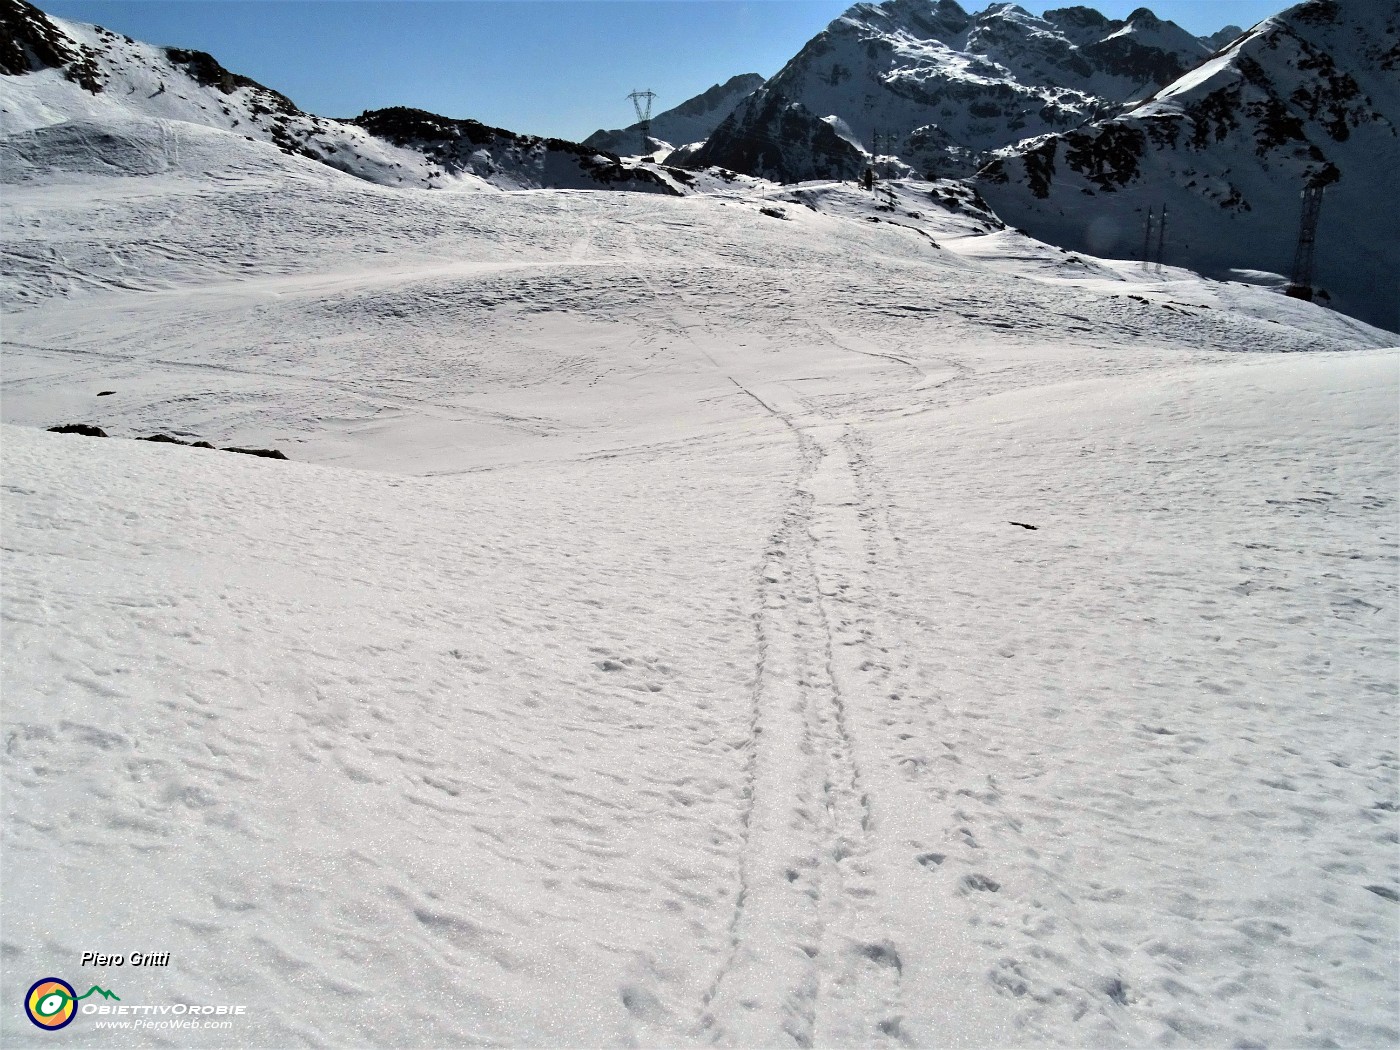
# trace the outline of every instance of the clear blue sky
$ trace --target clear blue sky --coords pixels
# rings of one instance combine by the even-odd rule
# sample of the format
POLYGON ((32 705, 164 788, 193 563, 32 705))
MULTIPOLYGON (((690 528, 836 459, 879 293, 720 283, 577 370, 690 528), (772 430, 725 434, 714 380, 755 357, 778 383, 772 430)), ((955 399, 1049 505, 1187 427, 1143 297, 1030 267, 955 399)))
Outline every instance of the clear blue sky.
MULTIPOLYGON (((303 110, 343 118, 388 105, 408 105, 523 132, 581 139, 599 127, 621 127, 635 120, 625 96, 635 87, 657 91, 657 113, 733 75, 752 71, 771 77, 809 39, 852 4, 847 0, 315 0, 39 0, 38 7, 60 17, 99 24, 143 41, 208 51, 227 67, 289 95, 303 110)), ((1289 5, 1288 0, 1162 0, 1145 6, 1199 35, 1232 23, 1247 27, 1289 5)), ((1144 3, 1139 0, 1032 0, 1021 5, 1034 13, 1079 2, 1120 19, 1144 3)), ((986 0, 962 0, 969 11, 985 8, 986 0)))

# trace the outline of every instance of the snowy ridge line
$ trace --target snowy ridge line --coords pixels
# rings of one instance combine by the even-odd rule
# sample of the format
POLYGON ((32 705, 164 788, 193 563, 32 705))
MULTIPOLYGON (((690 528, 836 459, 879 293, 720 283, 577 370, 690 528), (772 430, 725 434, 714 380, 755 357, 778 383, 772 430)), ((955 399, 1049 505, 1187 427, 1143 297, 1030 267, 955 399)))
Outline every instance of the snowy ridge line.
POLYGON ((60 172, 72 176, 219 171, 220 138, 236 148, 245 163, 271 162, 302 178, 350 179, 399 188, 494 191, 551 186, 683 195, 694 177, 653 164, 625 163, 612 152, 560 139, 528 135, 404 107, 368 111, 350 120, 324 118, 302 111, 283 94, 222 67, 214 56, 197 51, 146 44, 92 25, 50 17, 23 0, 0 3, 0 24, 6 37, 0 56, 7 105, 0 107, 0 132, 10 133, 0 146, 4 182, 27 182, 60 172))

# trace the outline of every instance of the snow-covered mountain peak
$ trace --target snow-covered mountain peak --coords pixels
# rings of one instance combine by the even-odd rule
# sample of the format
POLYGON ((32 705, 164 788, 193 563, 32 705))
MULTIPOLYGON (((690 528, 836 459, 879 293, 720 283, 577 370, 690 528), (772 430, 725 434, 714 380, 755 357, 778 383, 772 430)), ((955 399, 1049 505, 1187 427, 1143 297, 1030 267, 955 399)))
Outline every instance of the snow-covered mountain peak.
MULTIPOLYGON (((973 15, 953 0, 888 0, 854 5, 808 42, 768 85, 813 115, 850 129, 867 152, 896 156, 916 170, 942 174, 971 173, 980 155, 1028 137, 1069 129, 1157 91, 1208 56, 1210 47, 1144 8, 1125 21, 1112 20, 1085 6, 1056 9, 1038 17, 1015 3, 996 3, 973 15)), ((745 120, 746 133, 774 140, 778 129, 755 127, 745 120)), ((744 152, 721 145, 723 153, 744 152)))
POLYGON ((828 32, 840 25, 877 39, 883 37, 924 42, 935 42, 959 49, 965 45, 967 33, 974 24, 974 18, 954 0, 888 0, 884 3, 861 3, 853 6, 828 27, 828 32))
POLYGON ((1140 46, 1154 48, 1188 58, 1204 58, 1211 52, 1209 46, 1170 20, 1160 19, 1147 8, 1139 8, 1130 14, 1122 26, 1107 36, 1105 40, 1122 39, 1131 40, 1140 46))
POLYGON ((1044 11, 1043 19, 1054 25, 1069 39, 1078 46, 1102 37, 1111 24, 1111 20, 1095 9, 1084 6, 1074 6, 1044 11))

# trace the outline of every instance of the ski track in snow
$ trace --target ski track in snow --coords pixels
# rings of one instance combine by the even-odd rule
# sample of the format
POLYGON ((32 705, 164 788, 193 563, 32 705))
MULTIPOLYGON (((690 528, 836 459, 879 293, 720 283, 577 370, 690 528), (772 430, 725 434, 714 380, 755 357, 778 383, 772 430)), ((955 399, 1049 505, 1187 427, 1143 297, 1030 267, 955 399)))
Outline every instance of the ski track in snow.
MULTIPOLYGON (((89 950, 170 950, 168 971, 83 971, 128 997, 248 1002, 246 1027, 200 1045, 1389 1046, 1396 1041, 1397 756, 1397 383, 1400 361, 1383 333, 1256 289, 1093 264, 921 204, 916 238, 851 190, 820 186, 776 220, 742 193, 676 199, 567 191, 480 195, 400 192, 252 169, 225 183, 198 174, 15 188, 5 198, 4 607, 6 909, 0 968, 12 988, 89 950), (155 431, 286 450, 289 464, 121 440, 155 431), (30 430, 80 419, 109 429, 106 442, 30 430)), ((13 1000, 0 1013, 7 1044, 32 1039, 13 1000)), ((76 1045, 111 1045, 82 1018, 66 1033, 76 1045)))

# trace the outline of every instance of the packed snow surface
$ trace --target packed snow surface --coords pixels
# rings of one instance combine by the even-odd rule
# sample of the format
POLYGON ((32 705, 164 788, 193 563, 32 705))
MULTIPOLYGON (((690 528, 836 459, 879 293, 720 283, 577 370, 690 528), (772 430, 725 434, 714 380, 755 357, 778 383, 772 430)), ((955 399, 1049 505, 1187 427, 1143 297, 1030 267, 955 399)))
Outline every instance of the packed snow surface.
POLYGON ((108 1031, 83 1014, 61 1035, 67 1046, 351 1046, 1391 1046, 1397 1032, 1397 403, 1400 357, 1383 332, 1262 288, 1068 255, 901 185, 892 211, 838 183, 781 192, 749 182, 684 198, 562 191, 465 194, 384 189, 234 137, 236 154, 213 133, 189 137, 183 159, 150 174, 33 176, 4 192, 3 551, 3 1043, 57 1045, 23 1017, 20 991, 49 974, 114 990, 125 1004, 246 1004, 230 1031, 108 1031), (154 432, 283 450, 291 463, 131 440, 154 432), (166 968, 78 967, 82 951, 170 953, 166 968), (107 440, 40 431, 70 421, 104 426, 107 440))

